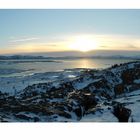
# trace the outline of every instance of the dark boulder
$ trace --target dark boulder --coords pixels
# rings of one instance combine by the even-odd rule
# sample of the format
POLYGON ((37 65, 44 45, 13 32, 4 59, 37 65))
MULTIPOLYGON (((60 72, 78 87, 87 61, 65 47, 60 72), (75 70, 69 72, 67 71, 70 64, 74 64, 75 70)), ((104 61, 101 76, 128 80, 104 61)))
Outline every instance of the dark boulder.
POLYGON ((85 93, 82 91, 78 92, 74 92, 69 95, 68 100, 68 104, 70 104, 73 109, 73 112, 78 116, 76 117, 80 118, 87 112, 88 112, 89 109, 94 108, 97 104, 97 102, 95 96, 91 93, 85 93))
POLYGON ((116 103, 114 106, 113 110, 113 114, 118 118, 119 122, 128 122, 129 118, 131 114, 131 110, 127 108, 123 107, 125 106, 120 103, 116 103))
POLYGON ((91 108, 95 107, 97 104, 96 100, 94 95, 90 93, 84 93, 83 95, 83 99, 82 103, 81 103, 83 107, 84 107, 86 111, 91 108))
POLYGON ((79 105, 79 107, 73 110, 73 111, 77 116, 79 121, 81 119, 83 115, 82 109, 79 105))
POLYGON ((123 72, 121 76, 121 77, 123 81, 123 83, 128 85, 133 84, 134 77, 133 72, 133 70, 127 70, 123 72))
POLYGON ((31 118, 32 117, 29 117, 23 114, 15 114, 15 117, 21 119, 29 121, 31 118))
POLYGON ((114 89, 115 95, 122 95, 120 94, 124 93, 125 88, 123 84, 119 84, 115 86, 114 89))
POLYGON ((33 118, 34 122, 39 122, 41 120, 37 117, 35 117, 33 118))

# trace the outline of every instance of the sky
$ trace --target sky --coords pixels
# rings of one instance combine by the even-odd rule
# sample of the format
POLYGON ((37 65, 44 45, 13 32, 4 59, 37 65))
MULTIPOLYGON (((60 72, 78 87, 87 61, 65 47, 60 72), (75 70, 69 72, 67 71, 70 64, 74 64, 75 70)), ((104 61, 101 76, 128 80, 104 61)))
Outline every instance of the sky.
POLYGON ((91 9, 85 10, 70 10, 66 9, 56 10, 52 9, 44 10, 2 10, 1 8, 0 13, 0 54, 30 53, 35 52, 35 53, 42 52, 44 53, 47 52, 75 51, 86 52, 97 50, 112 50, 116 51, 120 50, 125 51, 140 51, 140 10, 135 9, 133 10, 89 10, 91 9))

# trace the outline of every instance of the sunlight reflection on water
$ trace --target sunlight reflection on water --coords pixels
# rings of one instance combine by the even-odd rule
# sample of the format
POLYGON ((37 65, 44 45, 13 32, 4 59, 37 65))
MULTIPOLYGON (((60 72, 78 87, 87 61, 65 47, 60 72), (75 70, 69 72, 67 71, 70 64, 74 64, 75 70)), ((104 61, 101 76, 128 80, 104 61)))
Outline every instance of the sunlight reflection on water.
MULTIPOLYGON (((59 71, 63 71, 65 69, 83 68, 88 68, 95 69, 106 68, 114 64, 118 64, 126 62, 128 62, 131 60, 121 59, 94 59, 83 58, 79 59, 68 59, 62 60, 62 62, 61 63, 49 62, 34 62, 36 61, 25 63, 12 63, 8 64, 4 63, 1 63, 0 68, 0 73, 1 71, 3 76, 5 70, 5 75, 9 75, 10 73, 7 74, 7 71, 9 70, 15 69, 15 73, 11 73, 14 75, 27 75, 35 73, 50 72, 59 71), (25 70, 25 72, 21 72, 20 74, 19 70, 25 70)), ((1 73, 0 75, 1 77, 1 73)))

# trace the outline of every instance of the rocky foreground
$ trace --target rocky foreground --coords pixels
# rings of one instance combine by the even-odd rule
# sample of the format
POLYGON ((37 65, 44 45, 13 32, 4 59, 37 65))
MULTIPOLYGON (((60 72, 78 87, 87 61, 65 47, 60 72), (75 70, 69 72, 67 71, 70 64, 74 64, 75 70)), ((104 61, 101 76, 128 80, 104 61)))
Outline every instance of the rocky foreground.
POLYGON ((28 86, 24 89, 15 95, 0 92, 0 121, 3 122, 66 122, 88 121, 121 122, 131 122, 140 121, 140 113, 139 109, 140 97, 140 61, 135 62, 127 63, 124 64, 116 65, 109 68, 102 70, 86 70, 79 75, 74 78, 65 80, 62 79, 56 82, 49 82, 39 83, 28 86))

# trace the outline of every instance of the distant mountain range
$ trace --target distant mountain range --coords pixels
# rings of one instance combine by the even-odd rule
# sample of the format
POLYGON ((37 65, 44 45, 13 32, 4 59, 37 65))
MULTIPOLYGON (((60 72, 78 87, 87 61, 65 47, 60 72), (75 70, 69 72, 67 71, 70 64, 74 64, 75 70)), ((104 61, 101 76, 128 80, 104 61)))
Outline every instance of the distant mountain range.
POLYGON ((0 56, 0 60, 4 60, 17 59, 44 59, 45 58, 46 60, 46 57, 41 56, 37 56, 25 55, 14 55, 10 56, 0 56))
POLYGON ((81 59, 86 58, 101 59, 129 59, 140 60, 140 56, 136 55, 138 56, 127 56, 119 55, 105 56, 99 56, 101 55, 95 56, 70 56, 62 57, 64 56, 60 57, 54 57, 40 56, 25 55, 14 55, 10 56, 0 56, 0 60, 16 60, 21 59, 19 60, 24 59, 24 60, 27 59, 81 59))
MULTIPOLYGON (((122 50, 96 50, 87 52, 73 51, 67 51, 51 52, 38 52, 26 53, 10 54, 5 55, 5 56, 9 56, 13 59, 20 57, 20 60, 22 55, 22 59, 28 58, 29 59, 31 58, 36 59, 40 58, 42 59, 43 57, 47 58, 51 57, 49 58, 67 57, 95 57, 97 58, 102 57, 100 58, 109 57, 116 57, 114 58, 123 57, 131 57, 135 58, 133 57, 139 58, 140 56, 140 50, 134 51, 134 50, 132 51, 128 50, 130 51, 122 50), (35 56, 37 57, 34 57, 35 56)), ((2 57, 3 59, 3 56, 2 57)))

